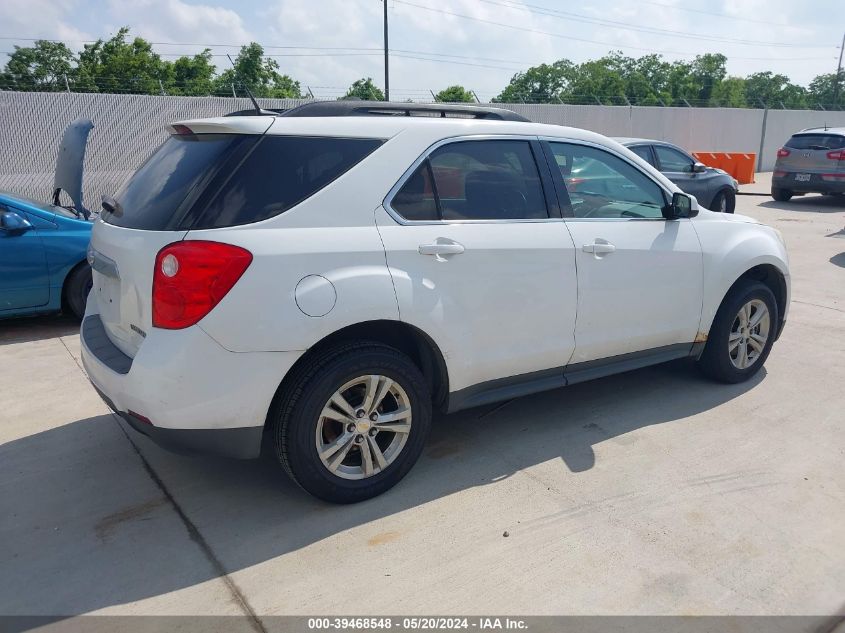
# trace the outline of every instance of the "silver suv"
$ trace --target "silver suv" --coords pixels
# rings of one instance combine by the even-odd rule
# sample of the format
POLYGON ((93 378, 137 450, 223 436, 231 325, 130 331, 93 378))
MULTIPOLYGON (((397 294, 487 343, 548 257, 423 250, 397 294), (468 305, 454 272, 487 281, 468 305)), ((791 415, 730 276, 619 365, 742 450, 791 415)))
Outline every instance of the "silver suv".
POLYGON ((808 193, 820 193, 828 195, 845 195, 845 128, 828 128, 809 128, 793 135, 778 152, 772 179, 771 195, 775 200, 784 202, 790 200, 793 195, 802 195, 808 193))

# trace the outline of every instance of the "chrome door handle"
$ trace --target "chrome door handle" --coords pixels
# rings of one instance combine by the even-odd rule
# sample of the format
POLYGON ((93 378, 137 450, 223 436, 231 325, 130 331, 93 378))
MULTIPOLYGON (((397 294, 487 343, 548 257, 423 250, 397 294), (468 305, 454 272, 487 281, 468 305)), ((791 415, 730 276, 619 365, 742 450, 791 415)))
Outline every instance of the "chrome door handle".
POLYGON ((444 256, 460 254, 464 252, 465 248, 462 244, 452 241, 445 241, 445 240, 427 244, 423 244, 418 247, 418 252, 422 255, 428 255, 435 256, 438 261, 446 261, 444 256))
POLYGON ((606 254, 614 252, 616 250, 614 245, 607 243, 597 242, 592 243, 594 244, 586 244, 582 246, 582 251, 589 253, 593 253, 597 255, 602 254, 606 254))

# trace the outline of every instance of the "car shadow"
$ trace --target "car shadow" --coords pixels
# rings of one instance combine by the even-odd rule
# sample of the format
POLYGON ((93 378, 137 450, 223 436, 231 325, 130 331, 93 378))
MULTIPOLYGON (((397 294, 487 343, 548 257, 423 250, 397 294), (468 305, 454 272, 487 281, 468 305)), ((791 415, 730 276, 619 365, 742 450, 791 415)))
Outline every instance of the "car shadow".
POLYGON ((80 321, 71 315, 55 314, 35 317, 24 317, 0 320, 0 346, 15 343, 25 343, 75 334, 79 333, 80 321))
POLYGON ((789 202, 780 202, 773 200, 769 200, 759 203, 759 207, 769 208, 790 211, 810 211, 824 213, 833 213, 845 210, 845 196, 826 196, 818 194, 808 194, 806 195, 793 197, 789 202))
MULTIPOLYGON (((580 474, 596 466, 595 445, 612 440, 626 456, 643 450, 631 432, 655 424, 686 425, 689 418, 733 399, 765 380, 765 368, 752 381, 734 386, 704 381, 694 364, 686 359, 482 408, 437 417, 421 460, 404 480, 382 496, 351 506, 331 505, 312 498, 297 487, 270 460, 247 462, 181 457, 163 451, 110 415, 88 418, 0 445, 0 503, 7 520, 0 520, 0 533, 6 554, 0 554, 0 613, 72 615, 165 594, 210 580, 218 575, 213 564, 196 564, 202 549, 168 541, 173 529, 181 530, 168 498, 145 477, 143 469, 126 465, 137 460, 122 434, 126 434, 182 512, 198 530, 191 538, 204 540, 229 574, 317 543, 348 530, 475 487, 483 487, 540 464, 580 474), (91 590, 68 591, 81 585, 91 590), (139 500, 134 491, 147 490, 139 500)), ((437 531, 434 523, 423 528, 437 531)))

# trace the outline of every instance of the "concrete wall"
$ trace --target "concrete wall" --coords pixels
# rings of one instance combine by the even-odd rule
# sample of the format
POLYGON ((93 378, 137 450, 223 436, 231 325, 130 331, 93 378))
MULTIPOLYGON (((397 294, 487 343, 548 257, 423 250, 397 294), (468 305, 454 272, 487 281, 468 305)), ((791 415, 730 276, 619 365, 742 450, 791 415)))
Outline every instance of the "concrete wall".
MULTIPOLYGON (((0 92, 0 188, 46 201, 51 195, 58 144, 68 123, 82 116, 93 119, 95 127, 90 136, 87 155, 84 194, 87 206, 96 208, 102 195, 114 193, 119 186, 165 138, 167 124, 178 120, 221 115, 251 106, 249 100, 218 97, 185 97, 67 93, 36 93, 0 92)), ((667 140, 693 151, 759 152, 764 111, 747 109, 636 107, 617 106, 508 104, 509 108, 535 121, 586 128, 611 136, 632 136, 667 140)), ((776 150, 796 130, 822 124, 845 126, 845 112, 795 111, 770 110, 767 117, 761 170, 772 169, 776 150)), ((263 99, 260 104, 265 107, 291 107, 300 101, 263 99)))

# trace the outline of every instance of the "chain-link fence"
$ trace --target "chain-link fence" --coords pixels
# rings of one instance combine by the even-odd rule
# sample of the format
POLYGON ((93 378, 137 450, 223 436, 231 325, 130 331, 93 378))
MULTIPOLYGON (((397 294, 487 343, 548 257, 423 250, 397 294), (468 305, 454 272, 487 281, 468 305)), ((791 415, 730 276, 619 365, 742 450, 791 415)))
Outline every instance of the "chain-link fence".
MULTIPOLYGON (((0 188, 46 202, 50 199, 58 146, 66 125, 80 117, 90 118, 95 126, 90 135, 85 164, 84 198, 89 208, 96 207, 102 195, 114 193, 119 186, 165 138, 167 125, 174 121, 222 115, 252 106, 248 99, 216 97, 190 97, 70 93, 0 92, 0 188)), ((612 136, 654 138, 673 142, 691 151, 762 152, 761 169, 772 169, 776 150, 794 131, 811 126, 845 126, 845 112, 802 111, 696 108, 509 104, 504 106, 534 121, 585 128, 612 136)), ((295 100, 259 99, 263 108, 289 108, 304 102, 295 100)))

